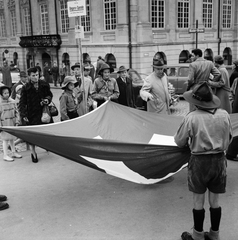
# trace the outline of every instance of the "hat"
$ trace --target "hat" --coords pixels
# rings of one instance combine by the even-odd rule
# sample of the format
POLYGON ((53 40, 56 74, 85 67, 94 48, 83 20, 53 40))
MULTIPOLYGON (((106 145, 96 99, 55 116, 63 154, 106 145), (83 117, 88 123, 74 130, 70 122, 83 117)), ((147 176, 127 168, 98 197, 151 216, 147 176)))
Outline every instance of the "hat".
POLYGON ((22 77, 28 77, 27 73, 24 71, 20 71, 20 72, 19 76, 22 77))
POLYGON ((234 63, 232 64, 236 64, 234 65, 238 66, 238 60, 236 60, 232 62, 234 63))
POLYGON ((218 55, 214 57, 214 62, 219 63, 224 61, 224 58, 220 55, 218 55))
POLYGON ((64 79, 63 84, 62 82, 62 87, 60 88, 65 89, 69 83, 74 83, 75 86, 77 86, 78 82, 76 80, 73 76, 66 76, 64 79))
POLYGON ((126 69, 125 66, 120 66, 118 71, 116 72, 118 73, 130 70, 128 69, 126 69))
POLYGON ((79 67, 80 69, 80 63, 76 62, 78 63, 76 63, 72 66, 71 67, 72 70, 74 70, 74 68, 79 67))
POLYGON ((98 73, 100 76, 102 74, 103 70, 108 69, 110 70, 110 74, 111 73, 115 70, 108 65, 109 64, 103 63, 102 63, 101 67, 98 73))
POLYGON ((92 66, 88 65, 85 64, 84 66, 84 70, 89 70, 93 68, 92 66))
POLYGON ((188 91, 184 92, 183 96, 186 101, 200 107, 204 109, 210 109, 219 108, 220 104, 220 99, 216 96, 213 94, 211 89, 208 85, 207 82, 203 81, 198 83, 193 90, 188 91))
POLYGON ((152 64, 153 67, 159 69, 164 68, 167 66, 163 63, 165 62, 161 59, 153 59, 153 66, 152 64))
POLYGON ((24 85, 20 84, 18 85, 17 85, 15 89, 15 90, 17 94, 18 90, 20 90, 23 86, 24 85))

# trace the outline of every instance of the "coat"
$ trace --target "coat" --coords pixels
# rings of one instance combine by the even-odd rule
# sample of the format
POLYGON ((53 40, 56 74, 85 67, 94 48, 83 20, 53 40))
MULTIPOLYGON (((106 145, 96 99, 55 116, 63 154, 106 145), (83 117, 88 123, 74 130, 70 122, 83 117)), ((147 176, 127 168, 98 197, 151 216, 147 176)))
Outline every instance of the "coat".
POLYGON ((130 107, 134 107, 134 95, 133 91, 132 80, 130 78, 126 77, 126 82, 123 81, 121 77, 118 77, 116 80, 118 85, 120 94, 118 98, 118 103, 122 105, 130 107))
POLYGON ((168 83, 167 76, 165 75, 161 78, 157 77, 155 73, 156 72, 154 72, 147 77, 146 77, 145 81, 141 89, 140 94, 141 98, 145 101, 147 101, 147 111, 152 112, 167 114, 170 114, 169 104, 170 102, 170 97, 168 89, 168 83), (149 100, 149 95, 153 95, 153 96, 155 100, 153 101, 149 100))
POLYGON ((35 125, 44 124, 41 120, 42 115, 43 107, 40 102, 44 99, 48 99, 50 103, 52 101, 53 95, 51 91, 50 92, 50 87, 48 83, 43 80, 39 80, 38 85, 39 83, 39 87, 37 91, 31 81, 30 81, 23 86, 22 89, 19 105, 19 109, 21 120, 25 117, 27 117, 29 121, 27 125, 35 125))
POLYGON ((195 61, 189 64, 189 68, 188 85, 189 87, 198 83, 202 81, 206 81, 210 78, 209 77, 211 73, 214 77, 214 81, 216 81, 216 77, 217 78, 221 75, 217 68, 215 66, 213 62, 203 59, 205 58, 200 57, 195 61))
POLYGON ((231 106, 229 97, 230 93, 229 72, 228 74, 228 72, 224 65, 224 64, 217 69, 219 70, 221 74, 221 78, 222 78, 225 84, 225 85, 219 88, 216 88, 215 95, 219 98, 221 103, 220 108, 224 109, 225 110, 230 114, 231 112, 231 106))
MULTIPOLYGON (((16 126, 17 123, 19 123, 19 119, 17 109, 16 103, 13 99, 9 98, 8 100, 3 100, 1 96, 0 99, 0 126, 16 126)), ((2 140, 12 140, 16 139, 16 137, 6 132, 2 131, 1 130, 0 136, 2 140)))
MULTIPOLYGON (((89 112, 89 110, 92 105, 93 101, 91 97, 92 91, 93 89, 92 80, 86 77, 84 77, 84 85, 82 82, 81 85, 73 89, 73 92, 78 101, 78 105, 77 110, 79 116, 81 116, 89 112)), ((78 81, 76 77, 74 75, 75 80, 78 81)))
POLYGON ((49 66, 45 66, 43 70, 43 73, 45 81, 48 83, 52 82, 51 79, 51 68, 49 66))
POLYGON ((10 72, 12 68, 13 67, 7 66, 5 67, 4 65, 1 69, 0 67, 0 71, 2 72, 2 83, 7 86, 11 88, 12 86, 12 81, 11 72, 10 72))

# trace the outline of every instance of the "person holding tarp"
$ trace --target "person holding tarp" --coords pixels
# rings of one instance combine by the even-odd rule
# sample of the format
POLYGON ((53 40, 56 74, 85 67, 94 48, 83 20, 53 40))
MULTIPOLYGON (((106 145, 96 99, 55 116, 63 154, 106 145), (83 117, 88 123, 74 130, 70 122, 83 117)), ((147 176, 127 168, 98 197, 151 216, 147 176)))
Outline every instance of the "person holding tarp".
POLYGON ((154 58, 153 63, 154 72, 147 77, 146 76, 145 81, 140 91, 140 95, 143 100, 148 102, 147 103, 147 111, 152 112, 167 114, 170 114, 170 108, 169 110, 170 100, 170 96, 168 88, 168 80, 166 75, 163 70, 167 67, 161 59, 155 59, 154 58))
POLYGON ((183 96, 185 100, 194 105, 196 109, 186 115, 174 137, 175 142, 180 148, 189 146, 191 152, 191 156, 188 162, 188 187, 191 192, 193 192, 193 218, 194 220, 193 233, 191 234, 187 232, 182 233, 181 240, 202 240, 206 239, 215 240, 219 240, 219 228, 222 212, 219 203, 219 194, 226 192, 226 172, 227 160, 224 153, 227 149, 232 137, 232 129, 229 114, 224 110, 219 108, 220 106, 220 99, 212 93, 212 91, 207 82, 199 82, 193 89, 184 93, 183 96), (205 211, 204 206, 205 198, 205 194, 207 190, 210 207, 210 215, 211 227, 209 232, 204 233, 203 224, 205 217, 205 211))
POLYGON ((99 77, 95 79, 93 90, 92 97, 96 102, 97 100, 97 106, 99 106, 105 102, 105 101, 110 100, 116 102, 119 96, 119 88, 116 80, 115 79, 110 77, 110 73, 114 71, 113 70, 108 64, 104 63, 103 63, 99 72, 98 71, 99 77))

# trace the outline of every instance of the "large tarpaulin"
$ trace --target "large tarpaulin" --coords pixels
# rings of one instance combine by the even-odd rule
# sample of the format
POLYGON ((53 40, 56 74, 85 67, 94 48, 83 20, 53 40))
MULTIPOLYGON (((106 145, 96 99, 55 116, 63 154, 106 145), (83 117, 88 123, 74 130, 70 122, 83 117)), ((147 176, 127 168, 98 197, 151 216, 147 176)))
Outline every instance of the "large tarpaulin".
MULTIPOLYGON (((174 136, 182 120, 181 116, 164 115, 155 113, 151 113, 126 107, 109 101, 99 107, 95 110, 81 117, 71 120, 52 124, 44 125, 20 127, 2 127, 3 130, 12 134, 28 142, 36 145, 76 162, 107 173, 133 182, 145 184, 151 184, 156 183, 169 177, 186 167, 190 156, 190 152, 188 148, 178 148, 174 142, 174 136)), ((238 135, 238 114, 232 114, 231 117, 234 135, 238 135)))

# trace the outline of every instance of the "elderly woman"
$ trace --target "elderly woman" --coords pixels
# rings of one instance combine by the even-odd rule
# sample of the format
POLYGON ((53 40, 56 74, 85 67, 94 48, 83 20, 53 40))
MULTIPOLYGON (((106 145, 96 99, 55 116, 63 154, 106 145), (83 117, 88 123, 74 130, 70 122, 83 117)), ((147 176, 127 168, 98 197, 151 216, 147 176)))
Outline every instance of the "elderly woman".
POLYGON ((99 106, 103 103, 108 100, 113 100, 111 101, 117 102, 117 100, 119 96, 119 90, 117 82, 115 79, 110 77, 110 73, 114 71, 113 70, 108 64, 104 63, 101 67, 98 73, 99 77, 95 79, 93 90, 92 97, 96 102, 97 100, 97 105, 99 106))

